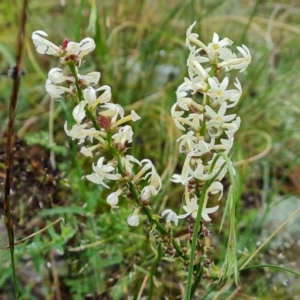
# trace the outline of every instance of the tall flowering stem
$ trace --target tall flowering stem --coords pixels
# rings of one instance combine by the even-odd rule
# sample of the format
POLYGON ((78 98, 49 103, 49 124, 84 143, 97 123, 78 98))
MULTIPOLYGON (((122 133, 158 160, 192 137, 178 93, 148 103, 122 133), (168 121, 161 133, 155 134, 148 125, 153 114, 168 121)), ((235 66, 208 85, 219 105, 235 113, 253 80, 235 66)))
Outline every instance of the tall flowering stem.
MULTIPOLYGON (((162 212, 163 216, 167 215, 167 221, 172 222, 177 225, 179 219, 186 219, 190 233, 191 247, 189 253, 188 277, 186 291, 187 299, 190 299, 192 292, 195 291, 195 286, 201 277, 201 273, 205 270, 208 279, 214 276, 211 263, 206 254, 209 250, 202 241, 211 234, 206 227, 211 221, 210 215, 218 210, 219 206, 209 207, 210 202, 221 200, 223 193, 223 186, 221 181, 228 171, 234 176, 234 171, 230 157, 234 141, 234 134, 239 128, 241 120, 234 114, 228 114, 228 110, 237 104, 242 94, 242 87, 237 77, 232 85, 234 88, 229 89, 229 79, 225 74, 234 69, 244 72, 251 61, 249 49, 245 45, 237 48, 239 55, 229 50, 233 43, 229 38, 220 39, 218 34, 214 33, 212 41, 207 45, 198 39, 198 34, 192 33, 196 21, 188 29, 186 35, 186 45, 190 51, 187 63, 189 77, 179 86, 176 92, 177 100, 170 111, 176 126, 185 133, 178 139, 180 152, 186 156, 182 169, 181 174, 174 174, 171 180, 176 183, 181 183, 184 187, 184 203, 183 207, 184 213, 179 215, 169 209, 162 212), (198 265, 195 277, 193 287, 193 277, 195 265, 198 265)), ((232 267, 227 264, 227 275, 232 267)), ((234 239, 231 239, 229 244, 233 246, 234 239)), ((229 211, 234 213, 234 208, 229 211)), ((234 229, 231 225, 230 232, 234 229)))
MULTIPOLYGON (((63 68, 54 68, 49 71, 46 83, 46 90, 52 98, 58 101, 65 97, 71 96, 77 100, 72 114, 75 122, 70 129, 66 121, 64 127, 66 134, 81 145, 81 153, 85 156, 93 158, 99 156, 99 150, 106 149, 108 154, 99 158, 96 164, 92 165, 93 172, 85 176, 86 179, 105 188, 110 189, 109 182, 113 181, 117 182, 118 189, 107 196, 106 200, 113 212, 118 211, 119 197, 136 201, 132 212, 127 219, 128 226, 138 226, 141 219, 147 218, 152 227, 152 231, 158 240, 170 235, 170 227, 165 228, 159 221, 160 217, 151 212, 150 199, 158 194, 162 185, 160 177, 157 173, 155 167, 149 159, 144 159, 140 161, 127 153, 128 146, 132 141, 133 129, 126 123, 138 121, 140 118, 136 112, 132 110, 126 117, 122 106, 110 102, 111 98, 111 88, 106 85, 95 88, 101 76, 100 72, 92 72, 82 76, 78 70, 83 62, 83 57, 95 49, 95 42, 90 38, 86 38, 78 43, 65 39, 59 47, 47 40, 47 34, 42 31, 35 31, 32 35, 32 39, 37 51, 41 54, 48 54, 59 58, 63 68)), ((171 236, 170 243, 179 257, 188 260, 188 256, 183 252, 179 244, 171 236)))

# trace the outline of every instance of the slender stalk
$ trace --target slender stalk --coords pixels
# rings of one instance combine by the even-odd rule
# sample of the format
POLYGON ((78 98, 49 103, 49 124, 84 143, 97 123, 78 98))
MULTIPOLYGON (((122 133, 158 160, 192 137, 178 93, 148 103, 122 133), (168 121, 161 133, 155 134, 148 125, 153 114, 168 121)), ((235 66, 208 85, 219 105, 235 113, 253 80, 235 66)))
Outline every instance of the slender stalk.
POLYGON ((201 263, 198 269, 198 271, 195 277, 194 283, 193 283, 191 291, 191 297, 193 296, 195 292, 197 287, 199 284, 200 283, 203 271, 204 265, 205 264, 201 263))
POLYGON ((208 190, 210 183, 210 181, 206 181, 203 188, 200 199, 199 206, 195 223, 193 235, 189 261, 188 274, 186 290, 186 298, 187 300, 191 299, 192 284, 193 278, 194 261, 196 249, 198 238, 198 233, 200 226, 201 219, 202 213, 203 208, 206 195, 206 191, 208 190))
POLYGON ((16 64, 12 69, 11 77, 13 80, 13 85, 10 98, 9 116, 9 120, 7 130, 6 158, 6 175, 4 197, 4 202, 5 224, 7 228, 9 242, 11 261, 15 294, 16 298, 19 298, 19 294, 16 273, 15 267, 14 250, 14 233, 12 216, 11 209, 11 200, 10 193, 12 181, 13 148, 14 144, 14 131, 15 111, 17 102, 17 98, 19 90, 20 82, 21 59, 23 46, 24 42, 25 32, 26 18, 27 0, 24 0, 21 12, 20 24, 17 43, 16 64))
POLYGON ((159 242, 158 246, 157 253, 155 258, 152 264, 150 271, 150 279, 149 286, 148 299, 152 299, 154 287, 154 278, 158 263, 160 262, 162 255, 162 246, 159 242))
MULTIPOLYGON (((82 90, 79 85, 77 72, 76 69, 76 68, 73 63, 69 63, 68 65, 71 71, 71 72, 75 79, 75 83, 77 91, 78 99, 80 101, 84 100, 84 98, 82 90)), ((86 105, 85 107, 86 113, 88 117, 92 122, 95 129, 100 130, 100 128, 95 118, 92 113, 86 105)))
MULTIPOLYGON (((200 263, 201 265, 197 274, 196 273, 196 278, 194 284, 192 283, 193 279, 194 269, 194 261, 197 243, 198 241, 198 233, 200 226, 201 218, 207 191, 211 184, 218 176, 221 171, 225 165, 224 164, 219 171, 211 180, 205 181, 200 197, 199 196, 200 191, 196 187, 195 193, 196 191, 196 196, 200 198, 199 204, 198 210, 193 233, 192 244, 191 248, 189 261, 188 274, 186 290, 186 300, 190 300, 195 290, 201 279, 201 274, 203 271, 203 262, 200 263)), ((217 161, 220 156, 224 157, 228 165, 229 163, 228 157, 224 153, 220 152, 214 159, 211 165, 210 172, 212 171, 217 161)))

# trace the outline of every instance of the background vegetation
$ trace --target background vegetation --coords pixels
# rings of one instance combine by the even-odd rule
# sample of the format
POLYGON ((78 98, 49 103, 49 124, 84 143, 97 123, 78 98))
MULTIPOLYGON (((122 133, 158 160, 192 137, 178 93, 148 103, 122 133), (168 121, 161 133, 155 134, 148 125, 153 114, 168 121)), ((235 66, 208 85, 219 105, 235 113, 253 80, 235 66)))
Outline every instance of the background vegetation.
MULTIPOLYGON (((299 68, 300 7, 298 1, 271 1, 209 0, 172 1, 120 0, 116 1, 76 0, 46 1, 30 0, 28 10, 27 39, 23 56, 24 69, 16 114, 13 193, 13 211, 16 240, 20 240, 63 217, 66 224, 60 223, 16 246, 17 275, 24 299, 130 299, 138 299, 148 295, 148 282, 153 279, 155 288, 151 299, 180 299, 184 293, 186 275, 182 264, 165 259, 158 263, 155 278, 149 277, 151 266, 157 254, 146 223, 134 229, 127 227, 126 218, 133 207, 122 205, 118 214, 112 214, 105 200, 107 192, 81 177, 91 172, 91 161, 79 154, 77 145, 67 138, 63 129, 64 121, 70 117, 71 100, 54 103, 45 92, 44 86, 48 71, 56 65, 57 59, 37 54, 31 41, 31 32, 44 29, 55 44, 59 44, 66 37, 76 41, 88 36, 95 40, 97 49, 86 58, 85 71, 101 71, 101 84, 112 86, 113 100, 129 110, 134 108, 143 119, 134 125, 135 139, 131 151, 138 159, 151 158, 163 180, 163 191, 152 202, 153 211, 160 212, 167 206, 177 211, 181 206, 182 187, 170 183, 169 178, 182 165, 182 158, 178 155, 176 141, 179 134, 170 117, 170 109, 175 100, 175 90, 186 75, 186 61, 188 53, 185 47, 185 31, 193 21, 198 21, 195 29, 204 43, 210 42, 214 32, 232 39, 236 45, 246 44, 252 53, 252 62, 246 73, 239 77, 243 87, 243 96, 235 111, 242 118, 242 125, 238 133, 234 156, 239 192, 237 222, 239 261, 240 266, 254 253, 249 264, 256 267, 241 271, 240 287, 203 279, 194 299, 294 299, 299 299, 300 289, 297 274, 286 271, 300 272, 299 217, 295 216, 258 252, 254 252, 272 233, 300 207, 300 170, 299 166, 300 144, 300 89, 299 68)), ((0 1, 0 103, 1 135, 0 172, 1 186, 5 178, 4 164, 5 156, 6 130, 11 82, 8 72, 14 61, 21 0, 4 1, 0 1)), ((218 232, 223 209, 214 214, 209 228, 212 232, 210 257, 219 268, 223 264, 228 229, 218 232)), ((0 299, 13 299, 13 289, 8 251, 0 251, 0 299)), ((0 223, 0 248, 8 245, 4 223, 0 223)), ((183 225, 176 230, 177 238, 184 238, 187 229, 183 225)))

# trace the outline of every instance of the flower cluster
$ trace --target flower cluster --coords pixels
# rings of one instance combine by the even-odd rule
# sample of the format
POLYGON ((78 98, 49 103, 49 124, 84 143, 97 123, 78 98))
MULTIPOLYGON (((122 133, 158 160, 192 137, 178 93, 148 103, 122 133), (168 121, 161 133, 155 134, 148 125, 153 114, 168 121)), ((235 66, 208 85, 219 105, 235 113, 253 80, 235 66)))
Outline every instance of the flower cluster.
POLYGON ((181 174, 174 174, 171 181, 185 185, 184 202, 183 209, 186 213, 179 215, 169 209, 163 211, 161 216, 167 216, 167 223, 173 222, 176 226, 179 219, 191 216, 196 219, 199 207, 199 200, 201 193, 205 193, 203 206, 201 208, 201 216, 204 221, 211 221, 209 214, 218 210, 219 206, 208 207, 210 195, 218 195, 218 201, 223 196, 223 186, 220 182, 227 172, 228 168, 225 163, 225 159, 217 153, 223 152, 228 156, 233 145, 235 132, 239 129, 241 119, 234 114, 228 114, 228 109, 235 106, 238 102, 242 94, 242 87, 237 77, 233 84, 235 88, 229 89, 229 78, 226 76, 220 80, 221 70, 227 72, 234 69, 244 72, 251 61, 249 50, 245 45, 237 48, 240 57, 231 51, 230 47, 233 43, 229 38, 220 39, 218 34, 214 33, 212 42, 207 45, 203 44, 198 38, 198 34, 191 33, 196 21, 188 29, 186 35, 186 44, 190 52, 187 63, 189 77, 179 86, 176 92, 177 100, 171 110, 172 117, 177 127, 186 133, 178 139, 180 152, 186 155, 181 174), (207 181, 211 182, 207 190, 201 190, 207 181))
POLYGON ((43 37, 44 36, 49 36, 43 31, 39 30, 32 33, 32 39, 38 53, 42 54, 46 54, 54 56, 59 57, 62 64, 65 64, 72 61, 76 65, 81 65, 83 57, 95 49, 95 43, 93 39, 89 38, 85 38, 79 43, 73 42, 67 39, 64 40, 61 46, 57 46, 43 37))
POLYGON ((65 39, 60 47, 43 38, 48 35, 42 31, 35 31, 32 35, 33 42, 39 54, 47 54, 59 57, 62 65, 69 67, 69 74, 64 74, 64 69, 56 68, 50 70, 46 84, 46 90, 53 99, 59 100, 68 94, 78 99, 78 104, 74 107, 72 115, 75 121, 70 130, 66 121, 64 127, 67 135, 82 145, 81 153, 88 157, 97 157, 100 149, 106 149, 110 156, 109 158, 102 156, 92 165, 93 173, 85 176, 88 180, 105 188, 109 189, 108 180, 118 182, 118 189, 107 196, 107 203, 111 206, 113 211, 118 209, 119 198, 121 195, 125 198, 137 200, 134 212, 127 218, 127 223, 132 226, 139 225, 140 213, 141 206, 148 206, 150 198, 158 193, 161 188, 161 180, 150 160, 144 159, 140 161, 126 153, 128 144, 132 142, 133 131, 130 125, 123 125, 130 121, 134 122, 141 119, 133 109, 126 117, 122 106, 110 102, 111 98, 111 88, 105 85, 94 89, 100 78, 100 72, 92 72, 85 75, 78 74, 78 69, 82 64, 82 58, 91 51, 95 49, 95 42, 90 38, 83 39, 79 44, 65 39))

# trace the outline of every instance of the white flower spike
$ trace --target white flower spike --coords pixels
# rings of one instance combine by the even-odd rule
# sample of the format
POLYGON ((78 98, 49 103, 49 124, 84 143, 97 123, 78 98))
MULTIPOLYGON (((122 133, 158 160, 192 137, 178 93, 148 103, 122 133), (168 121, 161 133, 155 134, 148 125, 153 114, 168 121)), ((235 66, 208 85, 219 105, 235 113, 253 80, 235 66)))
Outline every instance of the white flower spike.
MULTIPOLYGON (((223 186, 220 181, 228 171, 228 167, 225 163, 225 159, 221 156, 217 159, 212 168, 213 159, 221 152, 227 155, 231 152, 234 142, 234 135, 240 125, 240 118, 233 114, 228 114, 228 109, 237 105, 242 93, 242 87, 237 77, 234 83, 235 89, 227 89, 230 84, 230 77, 221 75, 235 68, 244 72, 251 61, 251 56, 248 48, 244 45, 236 48, 242 57, 239 57, 229 49, 233 43, 229 38, 225 37, 221 39, 217 33, 213 34, 212 42, 206 45, 198 39, 199 35, 192 32, 196 23, 194 22, 188 29, 186 33, 186 45, 190 51, 187 63, 189 78, 184 78, 184 82, 179 86, 176 92, 176 102, 171 109, 172 118, 179 129, 185 132, 177 141, 179 145, 179 152, 186 156, 182 167, 181 174, 173 174, 171 181, 179 183, 185 186, 184 201, 183 209, 186 213, 179 215, 169 209, 163 211, 162 216, 166 216, 168 224, 172 222, 177 226, 178 220, 190 216, 197 219, 201 194, 205 196, 201 216, 204 221, 211 221, 210 215, 218 210, 219 206, 207 207, 212 196, 219 193, 218 200, 222 199, 223 191, 223 186), (209 186, 204 185, 207 181, 211 182, 209 186), (206 191, 202 190, 206 186, 206 191)), ((233 175, 234 170, 232 166, 233 175)))

